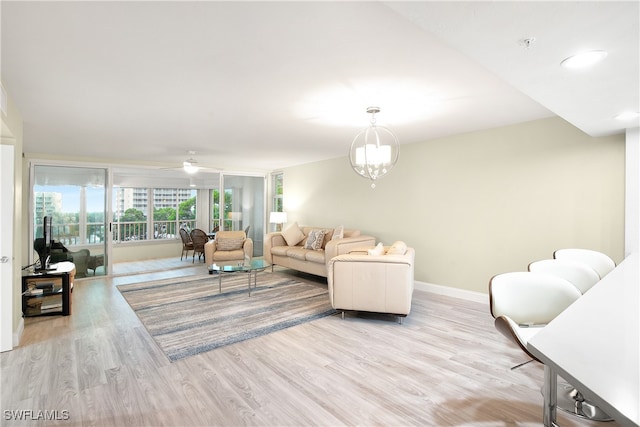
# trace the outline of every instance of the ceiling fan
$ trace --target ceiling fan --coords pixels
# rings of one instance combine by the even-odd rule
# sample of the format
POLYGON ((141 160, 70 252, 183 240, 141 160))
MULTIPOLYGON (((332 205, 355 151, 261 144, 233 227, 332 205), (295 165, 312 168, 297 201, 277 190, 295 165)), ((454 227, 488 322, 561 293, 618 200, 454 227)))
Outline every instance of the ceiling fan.
POLYGON ((194 175, 200 171, 205 170, 213 170, 213 169, 199 165, 197 160, 194 157, 196 153, 195 151, 189 150, 188 153, 190 157, 183 161, 182 165, 179 167, 167 168, 165 169, 178 170, 182 170, 189 175, 194 175))
MULTIPOLYGON (((192 175, 198 172, 200 168, 197 164, 197 161, 191 157, 190 158, 184 161, 183 164, 183 170, 188 174, 192 175)), ((193 151, 188 152, 192 155, 196 153, 193 151)))

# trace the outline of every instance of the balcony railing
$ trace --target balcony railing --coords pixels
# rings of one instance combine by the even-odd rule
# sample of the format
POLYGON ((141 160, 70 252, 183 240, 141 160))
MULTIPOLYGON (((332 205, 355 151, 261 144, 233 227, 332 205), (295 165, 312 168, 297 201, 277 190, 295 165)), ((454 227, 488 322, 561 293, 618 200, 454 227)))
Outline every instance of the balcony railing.
MULTIPOLYGON (((86 231, 83 237, 81 234, 80 225, 77 223, 70 223, 56 224, 52 225, 52 235, 53 239, 61 243, 65 246, 70 246, 92 244, 103 244, 105 237, 105 228, 104 223, 88 222, 86 225, 86 231)), ((40 225, 36 231, 36 235, 41 236, 43 232, 40 225)))
MULTIPOLYGON (((114 222, 112 226, 112 237, 114 242, 120 242, 154 240, 163 240, 180 239, 177 231, 179 227, 184 227, 191 231, 196 225, 196 220, 187 220, 177 221, 173 220, 171 221, 153 221, 151 226, 153 231, 152 233, 148 233, 149 227, 147 221, 128 221, 114 222)), ((91 244, 102 244, 104 241, 105 231, 105 227, 103 223, 87 223, 85 237, 81 236, 79 223, 66 223, 64 224, 54 224, 52 227, 52 234, 54 239, 66 246, 71 246, 91 244)), ((36 230, 36 236, 42 236, 42 229, 40 225, 36 230)))
POLYGON ((147 239, 147 222, 121 221, 123 222, 114 222, 112 228, 112 237, 114 242, 138 241, 147 239))
POLYGON ((196 220, 186 220, 178 221, 173 220, 169 221, 153 221, 152 226, 152 233, 148 232, 148 225, 146 221, 130 221, 114 222, 112 228, 113 238, 113 242, 141 241, 148 240, 169 240, 179 238, 177 231, 179 227, 184 227, 191 229, 195 226, 196 220))

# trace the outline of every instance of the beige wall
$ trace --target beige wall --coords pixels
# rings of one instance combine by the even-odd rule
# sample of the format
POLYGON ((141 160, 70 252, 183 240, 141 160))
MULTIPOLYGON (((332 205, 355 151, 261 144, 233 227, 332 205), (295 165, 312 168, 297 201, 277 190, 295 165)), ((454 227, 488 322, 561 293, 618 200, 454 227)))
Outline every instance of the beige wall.
MULTIPOLYGON (((347 158, 348 140, 345 144, 345 157, 284 169, 285 206, 290 222, 297 221, 302 225, 334 226, 342 224, 350 228, 358 228, 387 245, 401 239, 416 248, 416 280, 468 290, 487 293, 487 283, 493 274, 509 271, 526 270, 529 261, 551 257, 555 249, 563 247, 585 247, 605 252, 617 262, 622 261, 624 248, 624 210, 625 154, 624 135, 599 138, 589 137, 562 119, 553 118, 402 146, 397 167, 373 189, 352 171, 347 158)), ((401 139, 401 129, 395 129, 401 139)))

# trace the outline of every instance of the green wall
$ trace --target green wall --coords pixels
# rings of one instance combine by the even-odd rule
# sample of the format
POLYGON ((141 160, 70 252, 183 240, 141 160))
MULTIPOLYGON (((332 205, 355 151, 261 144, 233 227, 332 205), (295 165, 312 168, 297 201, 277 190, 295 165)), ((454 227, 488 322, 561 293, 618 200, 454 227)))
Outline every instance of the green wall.
MULTIPOLYGON (((343 157, 284 169, 284 207, 291 223, 332 227, 343 223, 347 228, 357 228, 387 245, 401 239, 416 249, 415 278, 419 281, 486 293, 489 279, 496 273, 525 270, 531 261, 552 257, 553 250, 564 247, 585 247, 605 252, 617 262, 622 261, 624 248, 624 208, 625 156, 624 135, 592 138, 561 119, 553 118, 401 146, 400 158, 394 170, 378 182, 375 189, 352 171, 347 158, 348 140, 343 157)), ((401 129, 395 129, 401 139, 401 129)))

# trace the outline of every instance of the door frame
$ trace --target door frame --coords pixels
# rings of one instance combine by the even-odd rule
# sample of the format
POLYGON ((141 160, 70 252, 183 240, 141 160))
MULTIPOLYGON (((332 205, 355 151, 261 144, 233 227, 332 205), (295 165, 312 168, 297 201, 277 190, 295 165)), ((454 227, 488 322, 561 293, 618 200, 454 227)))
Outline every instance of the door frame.
POLYGON ((0 197, 3 205, 0 211, 0 260, 0 306, 0 352, 8 351, 13 349, 13 333, 14 301, 13 297, 15 281, 14 268, 15 258, 13 250, 14 238, 13 234, 14 228, 15 174, 14 164, 15 146, 2 143, 0 147, 0 197))
MULTIPOLYGON (((33 158, 28 161, 29 175, 28 192, 29 190, 28 203, 29 210, 27 214, 29 223, 28 227, 29 241, 29 247, 32 248, 32 242, 36 239, 34 235, 35 231, 33 226, 34 222, 34 202, 33 191, 35 172, 35 168, 39 166, 64 167, 103 170, 105 182, 104 183, 104 225, 105 229, 104 256, 105 276, 112 274, 111 257, 112 240, 110 231, 111 221, 111 208, 109 204, 111 201, 111 166, 105 164, 84 162, 65 161, 33 158)), ((33 251, 30 251, 29 260, 32 263, 33 251)))

